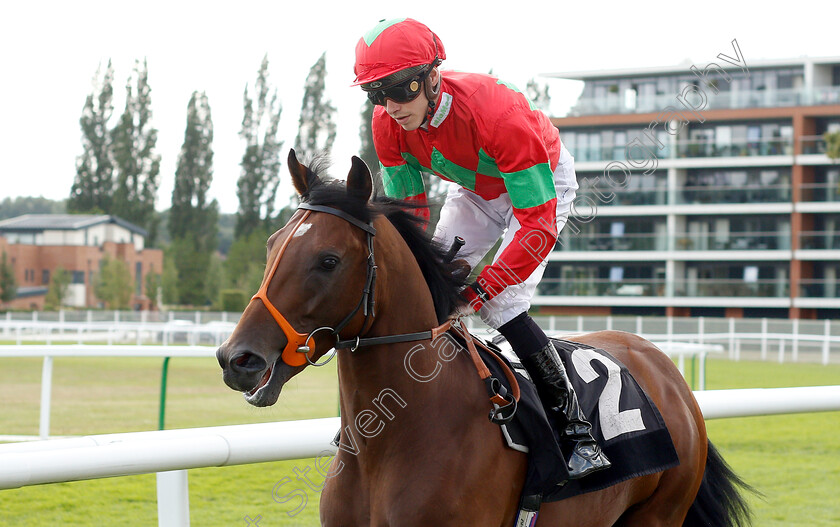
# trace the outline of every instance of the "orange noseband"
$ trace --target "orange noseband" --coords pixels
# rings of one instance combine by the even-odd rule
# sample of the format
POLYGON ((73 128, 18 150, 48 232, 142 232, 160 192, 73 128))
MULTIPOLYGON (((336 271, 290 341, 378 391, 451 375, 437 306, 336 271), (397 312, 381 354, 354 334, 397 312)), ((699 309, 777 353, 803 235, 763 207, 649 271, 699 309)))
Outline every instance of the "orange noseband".
POLYGON ((251 300, 257 299, 261 300, 285 335, 288 341, 281 355, 283 361, 287 364, 295 367, 304 365, 307 361, 306 355, 310 348, 306 345, 311 339, 315 348, 315 341, 308 335, 297 332, 271 302, 267 295, 268 288, 279 265, 280 260, 293 237, 302 223, 307 219, 312 211, 306 210, 304 214, 294 227, 292 231, 283 243, 267 277, 251 300))

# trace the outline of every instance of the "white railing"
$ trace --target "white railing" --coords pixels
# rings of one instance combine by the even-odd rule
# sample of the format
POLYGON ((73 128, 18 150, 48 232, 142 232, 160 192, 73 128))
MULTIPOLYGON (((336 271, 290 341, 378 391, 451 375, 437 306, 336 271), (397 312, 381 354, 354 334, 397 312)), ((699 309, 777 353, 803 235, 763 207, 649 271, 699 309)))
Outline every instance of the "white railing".
MULTIPOLYGON (((637 334, 656 342, 682 342, 725 345, 731 359, 738 360, 744 355, 761 360, 794 361, 804 360, 826 364, 840 357, 840 324, 829 320, 768 319, 693 317, 552 316, 548 317, 534 316, 546 331, 557 334, 587 332, 602 329, 619 329, 637 334)), ((72 314, 56 313, 8 313, 0 316, 0 339, 21 343, 30 342, 122 343, 167 345, 174 343, 218 345, 229 335, 239 317, 237 313, 191 312, 178 314, 177 320, 174 312, 163 314, 156 312, 89 312, 72 314)), ((471 316, 471 323, 476 327, 482 327, 480 320, 471 316)))
MULTIPOLYGON (((0 440, 16 441, 40 439, 50 438, 50 428, 53 358, 58 357, 154 357, 162 358, 183 357, 213 358, 217 347, 203 346, 131 345, 53 345, 33 344, 31 345, 0 345, 0 358, 25 357, 43 357, 41 383, 39 430, 38 436, 22 436, 0 435, 0 440)), ((698 386, 701 390, 705 389, 705 372, 706 356, 710 353, 723 353, 723 347, 719 345, 672 342, 660 342, 656 345, 669 356, 676 357, 679 370, 685 376, 685 358, 699 358, 698 379, 698 386)), ((165 410, 166 374, 168 363, 164 362, 163 366, 160 409, 161 428, 165 410)), ((480 329, 475 332, 480 335, 485 335, 480 329)))
POLYGON ((623 317, 613 316, 591 317, 535 317, 544 329, 558 334, 587 332, 599 329, 617 329, 634 333, 657 343, 678 341, 701 344, 721 344, 728 350, 728 358, 738 361, 748 353, 750 358, 765 360, 775 360, 782 363, 788 360, 795 362, 807 360, 825 365, 838 360, 840 349, 840 324, 833 320, 716 318, 706 317, 623 317))
MULTIPOLYGON (((216 348, 208 346, 177 346, 129 345, 116 346, 98 345, 0 345, 0 358, 9 357, 43 357, 41 383, 39 429, 38 439, 47 439, 50 435, 51 402, 53 361, 54 357, 157 357, 161 358, 180 357, 193 357, 214 358, 216 348)), ((161 420, 164 410, 166 383, 165 385, 167 362, 163 366, 161 394, 161 420)), ((36 439, 31 436, 0 436, 0 440, 10 440, 15 441, 36 439)))
MULTIPOLYGON (((66 439, 0 445, 0 489, 18 488, 23 486, 158 472, 158 503, 159 525, 163 527, 189 525, 188 481, 185 469, 307 458, 333 455, 337 449, 330 443, 339 427, 339 417, 310 420, 178 430, 103 435, 66 439)), ((694 393, 706 419, 840 410, 840 386, 704 391, 694 393)))
POLYGON ((90 342, 104 342, 110 345, 119 343, 152 344, 168 345, 172 343, 181 342, 190 345, 205 343, 218 346, 229 336, 235 326, 233 322, 216 321, 200 324, 185 320, 174 320, 166 322, 96 321, 67 322, 61 321, 26 320, 0 320, 0 338, 14 341, 18 344, 35 341, 44 341, 49 344, 54 341, 83 343, 90 342))

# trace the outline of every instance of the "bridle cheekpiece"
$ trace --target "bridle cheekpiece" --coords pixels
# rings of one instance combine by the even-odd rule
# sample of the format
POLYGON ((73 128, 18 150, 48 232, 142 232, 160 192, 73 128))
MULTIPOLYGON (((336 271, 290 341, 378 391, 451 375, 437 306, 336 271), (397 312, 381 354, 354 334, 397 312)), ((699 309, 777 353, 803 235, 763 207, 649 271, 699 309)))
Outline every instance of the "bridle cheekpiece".
POLYGON ((306 211, 298 221, 282 245, 267 277, 251 300, 260 299, 289 341, 281 353, 282 360, 289 366, 298 367, 308 363, 314 366, 322 366, 331 360, 332 356, 320 363, 313 362, 308 355, 317 345, 314 335, 321 331, 329 331, 337 341, 334 347, 339 348, 339 334, 359 311, 363 310, 365 320, 359 334, 354 339, 357 343, 365 330, 371 317, 375 316, 374 308, 375 304, 374 294, 376 273, 373 239, 376 231, 372 224, 366 223, 336 208, 303 202, 297 207, 306 211), (269 286, 274 277, 281 258, 298 229, 307 219, 313 211, 327 213, 343 219, 367 233, 367 244, 369 252, 367 260, 367 272, 362 297, 354 309, 334 328, 322 326, 306 334, 298 332, 270 301, 267 294, 269 286))

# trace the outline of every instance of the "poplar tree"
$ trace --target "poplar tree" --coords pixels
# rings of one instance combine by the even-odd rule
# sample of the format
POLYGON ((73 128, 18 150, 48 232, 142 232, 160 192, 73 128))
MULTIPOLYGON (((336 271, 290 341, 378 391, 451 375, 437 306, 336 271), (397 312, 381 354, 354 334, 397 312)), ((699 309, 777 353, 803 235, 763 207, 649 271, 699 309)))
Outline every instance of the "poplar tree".
POLYGON ((336 137, 336 127, 333 117, 336 109, 326 95, 325 89, 326 69, 325 52, 320 57, 311 68, 306 80, 299 121, 299 131, 295 143, 295 150, 300 158, 312 158, 322 151, 327 152, 331 149, 336 137))
POLYGON ((153 245, 156 239, 159 221, 155 209, 155 202, 159 185, 160 155, 156 153, 157 129, 152 126, 151 91, 148 81, 148 68, 145 59, 141 65, 138 60, 126 85, 126 97, 125 108, 117 124, 112 132, 116 182, 111 213, 119 216, 145 229, 148 233, 147 244, 153 245))
POLYGON ((209 200, 208 195, 213 176, 213 144, 214 132, 211 111, 206 93, 193 92, 188 105, 186 126, 183 143, 178 157, 168 228, 172 239, 194 236, 203 238, 202 245, 215 250, 218 215, 218 205, 216 200, 209 200))
POLYGON ((550 103, 551 99, 549 93, 549 89, 548 85, 540 87, 534 78, 531 78, 526 85, 525 95, 536 107, 546 113, 550 112, 550 103))
POLYGON ((76 160, 76 173, 67 204, 67 212, 84 213, 104 213, 111 210, 111 199, 113 188, 113 166, 110 149, 111 145, 108 123, 113 112, 113 69, 110 59, 106 68, 102 73, 100 64, 93 79, 93 89, 86 99, 80 120, 83 152, 76 160))
POLYGON ((365 162, 374 174, 379 170, 379 161, 374 147, 372 133, 372 120, 374 108, 373 104, 366 100, 363 105, 361 110, 360 143, 359 157, 365 162))
POLYGON ((254 87, 256 99, 253 99, 246 84, 244 95, 244 112, 240 137, 247 143, 241 164, 242 169, 237 185, 237 194, 239 201, 235 230, 235 238, 245 237, 256 230, 264 230, 273 216, 275 199, 279 181, 280 160, 279 155, 283 142, 277 139, 279 123, 282 107, 279 101, 277 89, 269 85, 268 60, 267 54, 262 61, 254 87))
POLYGON ((188 104, 187 121, 183 144, 178 158, 168 228, 172 241, 170 255, 174 260, 177 277, 178 304, 202 305, 207 303, 208 277, 213 252, 217 245, 218 204, 216 200, 209 200, 208 194, 213 178, 213 127, 210 107, 206 93, 193 92, 188 104))

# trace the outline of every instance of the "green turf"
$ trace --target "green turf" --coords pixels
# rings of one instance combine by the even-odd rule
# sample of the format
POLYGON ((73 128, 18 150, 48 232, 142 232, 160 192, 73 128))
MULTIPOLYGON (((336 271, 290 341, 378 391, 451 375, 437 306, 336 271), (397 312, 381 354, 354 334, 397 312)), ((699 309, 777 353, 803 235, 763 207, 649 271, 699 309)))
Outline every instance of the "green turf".
MULTIPOLYGON (((840 502, 835 494, 840 487, 840 439, 840 414, 830 413, 717 420, 708 422, 709 436, 736 471, 765 495, 764 501, 751 498, 758 526, 826 526, 840 524, 840 502)), ((57 435, 108 433, 156 429, 161 359, 119 358, 57 358, 54 365, 52 433, 57 435)), ((277 405, 263 410, 251 407, 240 396, 223 385, 218 366, 213 359, 174 358, 170 363, 166 428, 180 428, 334 416, 337 412, 337 390, 334 363, 320 369, 309 369, 288 383, 277 405)), ((318 494, 296 480, 295 472, 315 467, 313 459, 189 471, 191 520, 194 526, 248 526, 246 519, 261 516, 260 527, 318 525, 318 494), (273 500, 273 489, 282 482, 277 498, 297 490, 297 497, 283 503, 273 500), (308 500, 297 515, 288 516, 302 504, 303 495, 308 500)), ((39 486, 0 491, 0 526, 30 526, 157 525, 154 475, 139 476, 39 486)), ((709 389, 840 384, 840 366, 739 362, 709 360, 706 380, 709 389)), ((0 359, 0 434, 37 434, 41 359, 0 359)))

